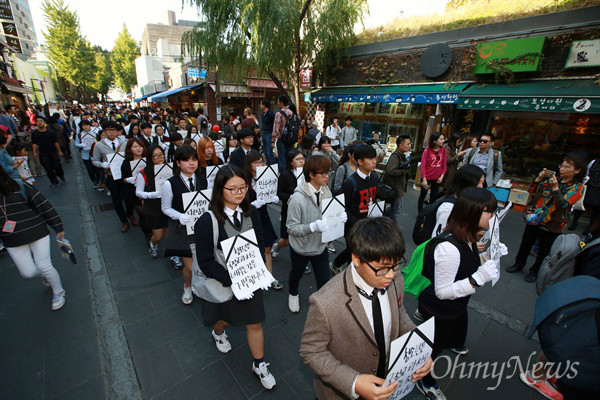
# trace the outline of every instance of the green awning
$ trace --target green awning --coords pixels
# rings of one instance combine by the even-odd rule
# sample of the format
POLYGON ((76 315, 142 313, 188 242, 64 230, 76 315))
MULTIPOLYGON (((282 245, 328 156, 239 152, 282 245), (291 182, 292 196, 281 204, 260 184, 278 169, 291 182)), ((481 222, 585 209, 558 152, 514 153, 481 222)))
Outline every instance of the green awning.
POLYGON ((403 103, 426 104, 453 104, 457 102, 459 93, 467 87, 467 84, 452 84, 439 83, 435 84, 413 84, 381 86, 326 87, 315 91, 310 94, 310 100, 316 102, 359 102, 382 103, 403 103))
POLYGON ((575 79, 565 80, 555 80, 520 82, 513 85, 489 84, 474 84, 459 95, 458 108, 465 109, 495 110, 500 111, 527 111, 579 113, 600 113, 600 85, 596 84, 593 79, 575 79))

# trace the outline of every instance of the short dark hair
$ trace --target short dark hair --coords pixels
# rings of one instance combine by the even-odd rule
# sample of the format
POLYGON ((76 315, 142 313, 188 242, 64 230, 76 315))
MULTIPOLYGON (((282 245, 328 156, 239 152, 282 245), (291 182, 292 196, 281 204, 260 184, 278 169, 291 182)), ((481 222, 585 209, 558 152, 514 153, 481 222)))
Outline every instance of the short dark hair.
POLYGON ((253 176, 252 171, 251 164, 256 161, 263 159, 261 153, 256 150, 252 149, 251 150, 250 149, 246 155, 246 157, 244 163, 244 171, 246 180, 249 186, 251 184, 253 176))
POLYGON ((121 125, 113 121, 107 121, 102 124, 102 130, 111 129, 119 130, 121 127, 122 129, 121 125))
POLYGON ((266 100, 262 100, 261 103, 263 105, 267 108, 270 108, 271 107, 271 103, 270 101, 265 99, 266 100))
POLYGON ((366 158, 376 158, 377 154, 375 149, 371 146, 364 144, 362 144, 357 146, 354 152, 354 159, 356 160, 357 164, 359 160, 363 160, 366 158))
POLYGON ((397 262, 401 260, 405 252, 405 242, 401 233, 396 223, 390 219, 385 217, 380 217, 376 218, 365 218, 358 221, 351 230, 349 237, 349 247, 353 255, 357 256, 361 262, 386 261, 397 262))
POLYGON ((170 134, 170 141, 172 142, 180 140, 183 140, 183 138, 181 134, 177 132, 173 132, 175 133, 170 134))
POLYGON ((330 144, 331 143, 331 139, 327 136, 322 136, 320 137, 318 145, 319 149, 321 148, 323 144, 328 143, 330 144))
POLYGON ((301 150, 296 148, 292 148, 287 154, 286 159, 286 169, 291 170, 292 168, 292 161, 300 154, 304 155, 304 154, 301 150))
POLYGON ((139 120, 139 117, 137 115, 133 114, 132 114, 128 116, 127 120, 130 124, 132 120, 135 119, 139 120))
POLYGON ((432 149, 436 148, 435 147, 435 143, 443 134, 440 132, 433 132, 430 137, 428 147, 432 149))
POLYGON ((574 181, 580 182, 584 179, 587 174, 587 152, 580 150, 573 150, 565 155, 564 160, 572 164, 575 169, 580 169, 580 172, 575 175, 574 181))
POLYGON ((495 135, 491 133, 484 133, 479 136, 478 140, 481 141, 481 138, 485 136, 490 137, 491 142, 492 141, 495 141, 495 135))
POLYGON ((285 106, 289 106, 290 100, 288 96, 286 95, 281 95, 278 97, 278 101, 282 103, 285 106))
POLYGON ((148 128, 152 128, 152 125, 151 124, 147 122, 144 122, 140 124, 140 129, 142 130, 148 128))
POLYGON ((41 119, 45 122, 47 123, 48 121, 46 118, 40 115, 39 115, 34 119, 38 120, 36 119, 41 119))
POLYGON ((450 233, 459 240, 465 242, 477 242, 477 234, 480 230, 479 223, 483 211, 496 211, 497 207, 497 201, 493 193, 484 188, 472 187, 468 187, 461 192, 450 214, 445 231, 450 233))
POLYGON ((151 120, 154 121, 160 121, 162 120, 160 116, 158 115, 154 115, 151 120))
POLYGON ((312 155, 304 162, 303 172, 306 183, 311 181, 310 173, 316 174, 319 173, 326 173, 330 171, 331 167, 331 162, 326 156, 317 154, 318 155, 312 155))
POLYGON ((79 125, 81 126, 79 127, 84 127, 82 126, 87 125, 91 126, 91 122, 90 121, 86 119, 82 119, 79 125))
POLYGON ((476 187, 479 183, 481 179, 485 174, 483 170, 479 167, 475 165, 471 164, 466 164, 457 170, 450 187, 448 194, 458 196, 462 191, 468 187, 476 187))
POLYGON ((346 116, 345 119, 345 121, 352 121, 353 120, 351 116, 346 116))
POLYGON ((303 134, 300 144, 300 148, 302 149, 311 150, 314 145, 316 140, 315 136, 314 136, 310 134, 305 134, 304 136, 303 134))
POLYGON ((177 176, 180 172, 180 168, 177 164, 177 161, 187 161, 191 159, 195 159, 198 160, 198 156, 197 152, 194 148, 189 145, 182 145, 175 150, 174 157, 173 174, 177 176))
POLYGON ((412 139, 410 137, 410 135, 399 135, 396 140, 396 144, 402 144, 404 141, 412 139))
POLYGON ((5 108, 7 112, 10 111, 11 108, 14 107, 16 108, 16 105, 12 104, 7 104, 5 108))
MULTIPOLYGON (((237 166, 230 164, 226 164, 218 171, 215 177, 211 199, 210 208, 214 213, 216 218, 220 223, 224 223, 226 216, 224 212, 224 197, 223 193, 227 182, 234 177, 238 177, 246 180, 243 171, 237 166)), ((250 203, 248 193, 246 195, 240 206, 245 216, 249 216, 251 211, 250 203)))

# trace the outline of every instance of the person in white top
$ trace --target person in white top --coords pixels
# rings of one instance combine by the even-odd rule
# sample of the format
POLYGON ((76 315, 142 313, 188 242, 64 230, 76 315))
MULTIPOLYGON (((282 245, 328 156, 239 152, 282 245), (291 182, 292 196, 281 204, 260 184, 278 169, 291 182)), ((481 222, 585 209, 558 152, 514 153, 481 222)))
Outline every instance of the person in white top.
POLYGON ((340 143, 339 139, 340 137, 341 129, 339 126, 339 122, 338 118, 334 117, 332 121, 331 125, 328 126, 326 130, 326 136, 330 138, 331 140, 331 144, 333 149, 337 151, 340 147, 340 143))

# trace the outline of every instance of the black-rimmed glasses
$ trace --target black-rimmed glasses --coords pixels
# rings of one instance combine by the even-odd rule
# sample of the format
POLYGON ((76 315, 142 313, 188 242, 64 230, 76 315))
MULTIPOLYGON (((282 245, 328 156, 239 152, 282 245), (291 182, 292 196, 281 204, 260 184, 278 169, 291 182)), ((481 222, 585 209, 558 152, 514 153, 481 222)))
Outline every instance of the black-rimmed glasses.
POLYGON ((228 190, 232 194, 243 194, 247 193, 248 189, 249 189, 247 185, 246 185, 242 187, 235 187, 227 188, 229 187, 224 187, 224 189, 228 190))
POLYGON ((392 270, 396 272, 402 269, 406 266, 407 262, 403 255, 400 262, 392 265, 393 266, 385 266, 378 269, 374 268, 369 262, 365 262, 373 271, 374 272, 376 276, 385 276, 388 272, 392 270))

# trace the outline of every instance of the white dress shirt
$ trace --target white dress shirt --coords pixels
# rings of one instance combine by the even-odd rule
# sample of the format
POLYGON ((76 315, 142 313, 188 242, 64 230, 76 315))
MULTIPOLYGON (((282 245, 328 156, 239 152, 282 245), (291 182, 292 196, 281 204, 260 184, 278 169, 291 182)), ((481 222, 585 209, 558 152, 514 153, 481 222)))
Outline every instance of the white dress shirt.
POLYGON ((339 135, 341 130, 339 127, 335 127, 331 125, 327 127, 326 132, 326 136, 330 138, 331 140, 331 145, 333 146, 337 146, 340 144, 339 139, 339 135))
POLYGON ((368 175, 363 173, 360 169, 361 168, 357 168, 356 171, 359 177, 363 179, 367 179, 370 175, 370 174, 368 175))
MULTIPOLYGON (((170 218, 174 220, 178 221, 182 213, 172 208, 173 194, 171 184, 167 179, 163 185, 161 189, 161 208, 162 212, 170 218)), ((183 181, 188 190, 190 189, 189 184, 189 178, 184 175, 180 172, 180 177, 183 181)), ((195 188, 197 188, 196 181, 196 175, 192 174, 191 178, 195 188)))
POLYGON ((467 278, 455 282, 456 275, 458 271, 461 262, 460 253, 457 247, 453 244, 447 241, 439 244, 435 247, 434 256, 435 267, 434 271, 435 293, 438 298, 442 300, 451 300, 468 296, 474 294, 475 290, 467 278))
POLYGON ((438 232, 442 232, 445 228, 449 217, 453 208, 454 204, 450 202, 443 202, 438 208, 436 212, 436 225, 432 233, 432 238, 438 235, 438 232))
POLYGON ((235 227, 234 214, 234 213, 239 212, 240 214, 238 215, 243 216, 243 211, 239 205, 238 205, 236 209, 234 210, 231 209, 227 207, 224 207, 224 211, 226 215, 230 221, 235 227))

